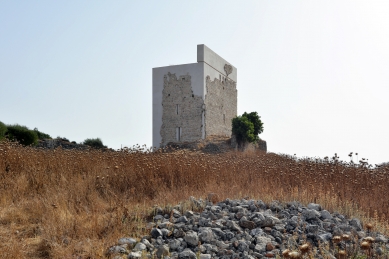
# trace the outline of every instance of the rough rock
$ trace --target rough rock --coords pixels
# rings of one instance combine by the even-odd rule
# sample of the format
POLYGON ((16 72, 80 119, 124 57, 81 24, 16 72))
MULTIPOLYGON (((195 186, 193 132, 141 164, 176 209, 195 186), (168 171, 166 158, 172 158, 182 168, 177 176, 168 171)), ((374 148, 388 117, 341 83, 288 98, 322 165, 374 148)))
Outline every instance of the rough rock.
POLYGON ((127 244, 131 247, 133 247, 137 242, 134 238, 126 237, 122 238, 121 237, 118 241, 119 246, 120 245, 127 244))
POLYGON ((188 231, 190 232, 187 232, 184 238, 185 241, 189 244, 193 246, 197 246, 199 241, 199 237, 196 232, 192 231, 188 231))
POLYGON ((322 215, 316 210, 311 209, 307 209, 303 211, 302 215, 308 220, 314 219, 319 217, 322 215))
POLYGON ((349 224, 352 226, 358 231, 362 230, 362 228, 360 220, 356 218, 353 218, 350 222, 349 224))
POLYGON ((158 238, 158 237, 163 235, 162 231, 161 230, 157 228, 153 228, 151 231, 151 233, 150 233, 153 238, 158 238))
POLYGON ((328 220, 332 219, 332 215, 326 210, 322 210, 320 213, 322 214, 320 215, 322 219, 330 219, 328 220))
POLYGON ((162 245, 157 249, 156 254, 157 258, 161 258, 163 256, 167 256, 169 253, 169 247, 165 245, 162 245))
POLYGON ((192 251, 189 249, 185 249, 185 250, 178 254, 178 258, 181 259, 197 259, 196 254, 192 251))
POLYGON ((130 259, 141 258, 142 256, 141 252, 132 252, 128 254, 127 258, 130 259))
MULTIPOLYGON (((160 213, 152 217, 155 222, 148 222, 147 227, 150 231, 150 236, 141 237, 139 244, 133 237, 124 237, 118 240, 117 245, 109 248, 107 253, 117 257, 127 253, 129 258, 139 258, 143 256, 150 258, 154 256, 162 259, 194 259, 198 258, 206 259, 213 258, 217 259, 276 258, 282 257, 281 252, 287 243, 296 238, 295 242, 299 245, 307 240, 313 246, 326 243, 330 246, 331 253, 336 254, 333 248, 333 236, 347 234, 357 239, 352 241, 359 243, 367 236, 375 238, 375 245, 389 248, 388 238, 381 233, 372 231, 365 232, 359 219, 355 218, 350 219, 339 213, 331 213, 323 208, 319 204, 311 203, 306 206, 294 201, 284 205, 279 202, 272 202, 269 206, 262 202, 248 199, 236 200, 227 199, 217 203, 200 200, 195 200, 192 196, 191 201, 196 211, 183 211, 181 205, 162 209, 155 209, 154 213, 160 213), (172 213, 163 215, 167 210, 172 213), (200 207, 202 212, 197 212, 200 207)), ((338 246, 346 249, 353 243, 342 240, 338 246)), ((383 251, 375 248, 374 250, 377 255, 383 251)))
POLYGON ((141 243, 137 243, 134 248, 133 251, 137 252, 138 251, 142 251, 147 249, 145 248, 147 248, 145 244, 141 243))
POLYGON ((312 209, 318 211, 322 210, 321 209, 321 206, 318 204, 313 203, 309 203, 307 206, 308 209, 312 209))

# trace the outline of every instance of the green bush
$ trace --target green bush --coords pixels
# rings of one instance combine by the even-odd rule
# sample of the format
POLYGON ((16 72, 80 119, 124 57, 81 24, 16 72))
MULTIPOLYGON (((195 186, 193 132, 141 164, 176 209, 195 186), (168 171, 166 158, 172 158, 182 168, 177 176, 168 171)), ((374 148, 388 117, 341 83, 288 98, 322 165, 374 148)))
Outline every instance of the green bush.
POLYGON ((7 131, 7 126, 3 123, 0 121, 0 140, 4 139, 7 131))
POLYGON ((262 133, 264 129, 263 128, 263 123, 260 118, 260 117, 257 112, 246 113, 246 112, 241 116, 248 118, 250 122, 252 122, 254 126, 254 135, 257 136, 262 133))
POLYGON ((38 136, 36 132, 32 130, 29 130, 26 126, 22 126, 17 124, 13 125, 7 125, 7 130, 8 128, 7 134, 7 138, 14 141, 18 141, 20 144, 25 145, 29 145, 33 144, 33 145, 37 144, 38 136))
POLYGON ((39 140, 46 139, 51 139, 51 136, 48 134, 41 132, 36 128, 34 128, 34 132, 35 131, 37 135, 39 140))
POLYGON ((106 146, 104 146, 102 140, 100 138, 97 138, 93 139, 88 139, 84 140, 83 144, 86 145, 90 146, 94 148, 106 148, 106 146))
POLYGON ((238 116, 232 119, 232 132, 235 136, 237 140, 238 143, 246 142, 255 142, 259 140, 258 134, 259 134, 263 132, 263 124, 258 115, 258 113, 256 112, 247 113, 245 112, 242 116, 238 116))
POLYGON ((239 116, 232 119, 232 133, 235 135, 238 142, 239 143, 246 141, 250 142, 254 142, 256 139, 254 133, 254 126, 252 122, 250 122, 248 118, 243 116, 239 116))

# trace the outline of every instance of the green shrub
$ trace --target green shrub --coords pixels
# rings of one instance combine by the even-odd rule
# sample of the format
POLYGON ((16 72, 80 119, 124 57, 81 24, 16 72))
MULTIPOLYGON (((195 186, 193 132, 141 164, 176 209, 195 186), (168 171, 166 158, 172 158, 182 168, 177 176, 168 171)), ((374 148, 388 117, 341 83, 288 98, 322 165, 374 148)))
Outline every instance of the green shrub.
POLYGON ((106 148, 106 146, 104 146, 102 140, 100 138, 97 138, 93 139, 85 139, 83 143, 85 145, 92 146, 90 147, 97 148, 106 148))
POLYGON ((7 131, 7 126, 3 123, 0 121, 0 140, 4 139, 7 131))
POLYGON ((254 142, 256 139, 254 133, 254 126, 252 122, 246 117, 242 116, 238 116, 232 119, 232 132, 236 137, 238 143, 245 142, 243 141, 254 142))
POLYGON ((247 113, 245 112, 242 116, 238 116, 232 119, 232 132, 235 136, 238 143, 241 143, 246 141, 249 142, 255 142, 259 140, 258 134, 259 134, 263 132, 263 124, 258 115, 258 113, 256 112, 247 113))
POLYGON ((51 139, 51 136, 48 134, 41 132, 36 128, 34 128, 34 132, 35 131, 37 135, 39 140, 46 139, 51 139))
POLYGON ((36 132, 32 130, 29 130, 26 126, 22 126, 17 124, 13 125, 7 125, 7 130, 8 128, 7 134, 7 138, 14 141, 18 141, 20 144, 25 145, 29 145, 33 144, 33 145, 37 144, 38 136, 36 132))
POLYGON ((264 129, 263 128, 263 123, 260 118, 260 117, 257 112, 246 113, 246 112, 241 116, 248 118, 250 122, 252 122, 254 126, 254 135, 257 136, 262 133, 264 129))

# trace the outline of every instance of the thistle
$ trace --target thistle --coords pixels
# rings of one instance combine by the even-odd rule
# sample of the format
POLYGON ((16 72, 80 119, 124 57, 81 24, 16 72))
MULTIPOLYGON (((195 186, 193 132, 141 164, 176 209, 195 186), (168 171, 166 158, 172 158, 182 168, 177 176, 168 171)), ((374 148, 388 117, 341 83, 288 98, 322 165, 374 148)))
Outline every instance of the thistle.
POLYGON ((310 249, 310 245, 307 243, 304 244, 300 246, 299 247, 300 252, 301 250, 301 254, 303 254, 307 253, 310 249))
POLYGON ((296 259, 300 259, 302 255, 297 251, 293 251, 288 254, 289 258, 296 259))

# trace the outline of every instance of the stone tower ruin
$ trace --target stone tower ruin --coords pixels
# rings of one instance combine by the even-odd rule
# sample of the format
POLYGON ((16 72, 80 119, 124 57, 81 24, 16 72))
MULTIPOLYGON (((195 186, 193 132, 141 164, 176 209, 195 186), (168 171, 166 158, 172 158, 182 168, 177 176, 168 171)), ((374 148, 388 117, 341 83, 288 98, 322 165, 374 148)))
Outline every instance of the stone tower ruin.
POLYGON ((206 46, 204 45, 197 45, 197 63, 170 66, 153 68, 153 146, 158 148, 165 146, 169 143, 174 142, 191 142, 206 138, 210 136, 231 136, 231 119, 237 116, 237 69, 206 46))

